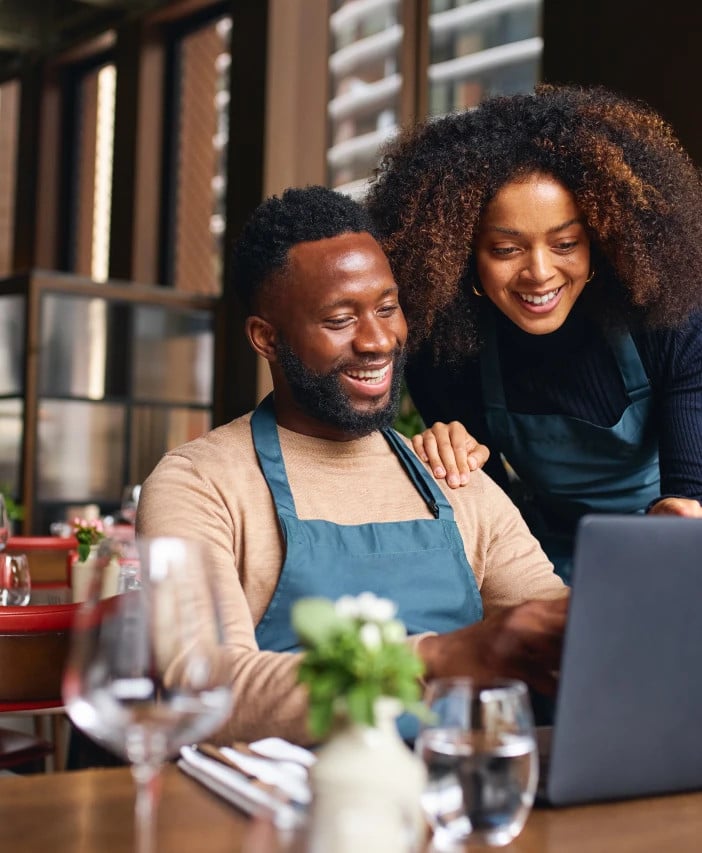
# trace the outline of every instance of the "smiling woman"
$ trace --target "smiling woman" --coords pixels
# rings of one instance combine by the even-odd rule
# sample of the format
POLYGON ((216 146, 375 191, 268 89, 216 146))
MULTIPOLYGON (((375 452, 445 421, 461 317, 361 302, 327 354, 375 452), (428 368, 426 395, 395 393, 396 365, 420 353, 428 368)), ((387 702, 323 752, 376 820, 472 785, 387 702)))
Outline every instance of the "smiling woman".
POLYGON ((588 281, 590 260, 589 237, 572 194, 559 182, 545 174, 534 173, 523 180, 517 180, 504 185, 486 206, 475 241, 476 263, 478 278, 486 295, 519 328, 530 334, 546 334, 557 330, 565 321, 588 281))
POLYGON ((597 87, 540 86, 533 94, 491 98, 474 109, 411 128, 390 145, 370 192, 369 205, 396 278, 410 330, 408 389, 425 423, 439 422, 413 442, 438 477, 463 470, 457 461, 465 441, 481 441, 492 450, 486 470, 511 493, 562 576, 569 578, 574 530, 585 512, 656 512, 702 516, 702 313, 702 184, 698 171, 663 119, 646 106, 597 87))

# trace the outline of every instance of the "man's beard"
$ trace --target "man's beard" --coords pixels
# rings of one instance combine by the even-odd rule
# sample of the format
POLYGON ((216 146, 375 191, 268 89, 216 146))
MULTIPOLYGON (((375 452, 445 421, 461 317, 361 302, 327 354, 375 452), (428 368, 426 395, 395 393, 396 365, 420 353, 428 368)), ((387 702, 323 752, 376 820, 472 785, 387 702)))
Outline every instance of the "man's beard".
MULTIPOLYGON (((377 430, 392 426, 399 410, 403 373, 406 357, 404 349, 398 347, 393 354, 393 372, 388 400, 383 406, 367 411, 356 410, 342 387, 340 375, 348 364, 340 365, 327 374, 320 374, 308 368, 284 339, 278 338, 277 359, 288 383, 293 398, 306 414, 325 424, 337 428, 354 437, 361 437, 377 430)), ((362 367, 362 361, 355 361, 354 368, 362 367)))

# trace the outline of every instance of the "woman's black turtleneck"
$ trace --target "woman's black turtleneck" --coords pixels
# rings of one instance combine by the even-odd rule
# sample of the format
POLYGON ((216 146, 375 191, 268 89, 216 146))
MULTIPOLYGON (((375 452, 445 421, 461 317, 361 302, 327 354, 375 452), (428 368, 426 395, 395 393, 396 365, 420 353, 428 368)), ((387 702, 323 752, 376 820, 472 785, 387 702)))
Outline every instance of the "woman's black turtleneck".
MULTIPOLYGON (((606 427, 617 423, 629 402, 619 369, 604 333, 583 311, 573 310, 560 330, 547 335, 531 335, 518 328, 501 312, 494 310, 503 386, 509 411, 534 414, 566 414, 606 427)), ((702 499, 702 315, 695 315, 680 328, 631 332, 653 392, 654 408, 652 428, 658 433, 662 495, 677 495, 702 499)), ((428 347, 411 356, 407 368, 407 381, 412 399, 426 424, 459 419, 473 436, 491 449, 491 458, 485 470, 504 487, 507 479, 499 459, 500 451, 509 459, 509 448, 498 447, 489 432, 484 417, 479 355, 457 364, 434 364, 428 347)))

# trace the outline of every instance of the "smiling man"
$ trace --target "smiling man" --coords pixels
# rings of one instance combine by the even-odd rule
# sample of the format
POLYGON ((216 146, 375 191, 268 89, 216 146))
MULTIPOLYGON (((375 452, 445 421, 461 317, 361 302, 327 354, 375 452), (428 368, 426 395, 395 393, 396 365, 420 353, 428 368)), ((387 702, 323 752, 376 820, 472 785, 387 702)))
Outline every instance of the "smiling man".
POLYGON ((255 411, 166 454, 141 489, 137 527, 142 535, 177 535, 206 540, 211 547, 211 568, 225 616, 229 652, 225 662, 235 695, 234 712, 220 739, 252 739, 272 734, 307 743, 305 690, 296 684, 297 648, 289 617, 293 602, 309 594, 331 598, 368 591, 394 600, 426 667, 426 678, 454 674, 496 674, 523 678, 546 693, 553 689, 566 613, 564 587, 508 497, 482 471, 473 472, 469 485, 456 491, 436 482, 391 425, 398 410, 407 330, 394 279, 365 211, 349 198, 323 187, 307 187, 267 199, 254 213, 234 250, 235 288, 247 310, 246 333, 251 346, 269 363, 274 391, 255 411))
POLYGON ((245 324, 252 347, 269 362, 276 393, 277 420, 280 425, 297 432, 334 440, 348 440, 391 425, 398 411, 407 327, 399 306, 397 288, 385 257, 370 233, 349 233, 292 245, 285 265, 278 275, 280 291, 270 302, 260 302, 245 324), (295 282, 304 282, 304 287, 295 286, 295 282))

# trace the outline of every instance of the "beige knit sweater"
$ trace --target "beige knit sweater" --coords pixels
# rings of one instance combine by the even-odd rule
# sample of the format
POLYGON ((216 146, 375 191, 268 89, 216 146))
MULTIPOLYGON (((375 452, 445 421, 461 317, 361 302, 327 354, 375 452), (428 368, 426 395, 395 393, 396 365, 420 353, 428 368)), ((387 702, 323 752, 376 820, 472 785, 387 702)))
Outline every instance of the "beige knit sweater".
MULTIPOLYGON (((250 415, 246 415, 166 454, 144 484, 140 497, 137 525, 140 534, 186 536, 209 542, 213 570, 225 618, 228 655, 224 664, 234 692, 234 709, 227 725, 218 735, 219 741, 250 740, 275 734, 303 744, 310 741, 305 725, 306 704, 303 689, 294 684, 298 655, 259 651, 253 629, 263 615, 276 587, 283 559, 283 544, 271 495, 257 463, 250 428, 250 415)), ((298 516, 348 524, 433 517, 381 433, 347 442, 321 440, 279 428, 281 446, 298 516)), ((453 491, 441 485, 450 500, 483 600, 485 613, 533 598, 553 598, 563 595, 565 588, 509 498, 483 472, 475 472, 466 487, 453 491)))

